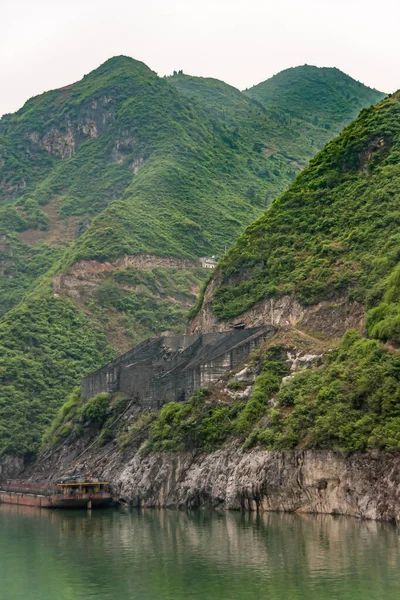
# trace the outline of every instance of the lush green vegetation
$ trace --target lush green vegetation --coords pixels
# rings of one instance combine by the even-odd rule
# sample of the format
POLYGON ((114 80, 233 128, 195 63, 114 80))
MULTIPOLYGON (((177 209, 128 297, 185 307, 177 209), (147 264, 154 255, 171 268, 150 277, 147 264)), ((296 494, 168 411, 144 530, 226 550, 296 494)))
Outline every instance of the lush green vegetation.
POLYGON ((265 182, 267 204, 286 188, 295 176, 326 143, 356 116, 361 109, 375 103, 383 97, 382 93, 370 89, 336 69, 319 69, 315 67, 297 67, 283 72, 243 93, 221 81, 210 78, 194 77, 179 73, 168 79, 179 91, 207 108, 215 117, 219 126, 223 125, 230 133, 237 147, 253 151, 250 165, 265 182))
POLYGON ((268 427, 264 429, 254 429, 247 441, 247 447, 259 444, 271 449, 314 448, 331 448, 346 451, 361 451, 372 448, 392 450, 400 447, 400 353, 389 350, 376 340, 365 339, 360 333, 350 330, 345 336, 339 348, 328 354, 322 366, 305 370, 285 383, 278 394, 275 406, 267 410, 268 427))
MULTIPOLYGON (((84 234, 65 259, 64 268, 80 258, 111 260, 127 254, 142 252, 191 257, 207 254, 222 254, 245 225, 253 220, 288 183, 322 144, 310 145, 310 140, 287 121, 288 107, 279 113, 269 111, 237 90, 217 80, 190 77, 182 75, 162 80, 142 63, 125 57, 118 57, 110 60, 76 84, 32 98, 15 115, 6 115, 0 122, 0 160, 4 202, 0 210, 0 234, 8 236, 7 244, 16 250, 19 232, 34 228, 45 231, 55 227, 43 208, 55 203, 59 223, 72 216, 81 218, 81 227, 76 228, 84 234)), ((20 261, 7 258, 8 273, 0 277, 0 286, 10 290, 3 302, 3 311, 16 304, 37 276, 59 258, 66 244, 61 240, 52 248, 38 246, 24 245, 24 269, 19 268, 20 261), (28 263, 38 261, 44 264, 38 271, 28 263)), ((346 78, 352 100, 359 94, 360 105, 371 101, 370 90, 346 78)), ((301 86, 300 69, 295 85, 301 86)), ((335 72, 338 82, 343 74, 335 72)))
POLYGON ((262 105, 248 98, 238 90, 218 80, 191 76, 180 74, 168 79, 179 91, 198 104, 203 106, 215 118, 214 130, 222 135, 237 152, 246 152, 248 156, 247 166, 254 172, 262 183, 262 193, 253 185, 248 188, 247 195, 252 202, 261 207, 266 206, 278 195, 282 192, 315 153, 322 148, 323 144, 314 147, 310 139, 302 138, 296 129, 291 126, 285 113, 277 111, 272 115, 264 109, 262 105))
POLYGON ((262 298, 292 293, 303 305, 311 305, 321 300, 332 300, 344 296, 363 303, 368 310, 366 326, 370 339, 350 330, 337 350, 327 354, 323 364, 298 374, 283 385, 274 402, 264 413, 264 425, 252 431, 246 441, 247 448, 259 444, 271 449, 312 448, 330 448, 352 451, 374 448, 394 449, 400 447, 400 356, 397 349, 400 338, 399 202, 400 194, 400 96, 396 94, 372 108, 363 110, 359 118, 317 156, 283 196, 276 200, 262 218, 248 228, 231 251, 223 259, 214 275, 219 283, 214 296, 214 309, 221 319, 238 315, 262 298))
POLYGON ((367 87, 335 68, 320 68, 313 66, 306 65, 287 69, 245 91, 244 94, 250 98, 259 102, 269 111, 280 111, 287 115, 292 125, 317 144, 323 146, 331 137, 333 133, 338 134, 348 122, 356 117, 361 109, 377 103, 385 95, 380 92, 367 87))
MULTIPOLYGON (((298 177, 285 194, 276 200, 264 216, 249 227, 221 262, 216 275, 220 283, 214 298, 214 310, 221 319, 237 315, 262 298, 292 293, 305 305, 346 294, 372 307, 385 299, 386 309, 381 309, 370 322, 377 332, 377 319, 394 320, 394 314, 389 301, 396 297, 394 292, 385 294, 386 286, 396 287, 395 270, 399 260, 398 218, 400 181, 399 161, 400 143, 400 105, 398 96, 393 96, 374 107, 363 111, 358 119, 324 149, 298 177)), ((388 326, 379 336, 389 338, 388 326)))
POLYGON ((97 328, 95 324, 83 316, 69 300, 60 298, 49 298, 31 296, 23 304, 7 313, 0 323, 0 454, 23 454, 33 452, 38 449, 43 432, 50 424, 53 416, 66 397, 66 393, 74 387, 82 376, 113 356, 113 351, 107 344, 104 334, 97 328))
POLYGON ((51 426, 46 429, 42 439, 42 445, 44 448, 54 446, 62 440, 64 441, 73 432, 73 422, 76 418, 79 407, 82 402, 82 398, 80 392, 80 387, 75 387, 68 397, 67 401, 60 407, 51 423, 51 426))
POLYGON ((87 401, 81 396, 79 388, 75 388, 71 393, 65 403, 61 406, 52 422, 51 427, 47 429, 42 439, 42 449, 52 449, 73 440, 77 439, 83 435, 96 436, 98 445, 100 446, 114 437, 119 428, 114 428, 128 407, 131 400, 122 394, 116 394, 112 396, 106 393, 100 393, 87 401))
POLYGON ((125 56, 112 59, 73 85, 30 99, 18 113, 2 117, 0 124, 0 310, 3 315, 0 325, 0 452, 22 454, 36 451, 42 434, 61 404, 83 375, 112 357, 114 350, 165 329, 181 330, 184 312, 194 303, 194 292, 204 275, 197 267, 180 270, 126 271, 113 264, 114 271, 95 277, 83 273, 74 279, 73 266, 80 260, 115 261, 129 255, 145 253, 194 259, 207 254, 221 255, 248 223, 253 221, 313 153, 314 142, 302 151, 303 142, 281 112, 269 111, 225 85, 206 82, 199 94, 184 89, 180 82, 162 79, 144 65, 125 56), (71 277, 57 287, 52 286, 54 276, 71 277), (204 101, 203 90, 209 89, 212 98, 204 101), (279 139, 285 140, 281 153, 278 147, 279 139))
POLYGON ((0 238, 0 261, 2 265, 2 273, 0 276, 0 317, 22 300, 27 291, 31 289, 37 281, 40 276, 48 271, 51 266, 62 256, 65 248, 55 246, 42 242, 33 247, 21 242, 16 234, 10 234, 0 238))
POLYGON ((236 153, 229 138, 215 132, 212 119, 144 65, 127 58, 119 57, 111 60, 73 86, 32 99, 16 115, 8 115, 0 121, 2 190, 3 204, 0 211, 1 267, 0 272, 1 308, 5 315, 1 323, 1 419, 0 452, 23 453, 36 450, 42 433, 64 399, 83 374, 105 362, 113 353, 106 343, 104 331, 116 333, 108 339, 119 349, 120 340, 130 343, 164 329, 181 330, 184 321, 183 314, 194 302, 194 292, 204 274, 196 266, 186 272, 123 273, 116 268, 116 280, 112 275, 93 286, 93 294, 66 300, 68 288, 60 288, 55 298, 50 279, 58 273, 66 274, 79 259, 115 260, 127 254, 152 253, 165 256, 192 257, 221 251, 232 242, 244 224, 253 220, 260 210, 248 195, 248 188, 261 189, 264 183, 247 167, 247 155, 236 153), (35 229, 43 232, 71 217, 80 218, 82 225, 80 237, 65 250, 66 240, 58 239, 52 244, 41 242, 30 246, 19 238, 20 232, 35 229), (27 146, 33 160, 21 160, 21 139, 27 146), (109 294, 109 286, 116 283, 114 294, 109 294), (49 206, 57 212, 50 219, 49 206), (32 296, 23 296, 33 288, 32 296))

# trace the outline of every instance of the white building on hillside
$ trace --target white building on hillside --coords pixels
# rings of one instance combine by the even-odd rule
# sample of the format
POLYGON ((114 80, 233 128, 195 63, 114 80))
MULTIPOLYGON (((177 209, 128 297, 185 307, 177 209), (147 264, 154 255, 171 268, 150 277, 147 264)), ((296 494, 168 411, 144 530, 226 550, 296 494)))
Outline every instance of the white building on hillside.
POLYGON ((217 263, 217 261, 215 257, 213 256, 211 257, 202 257, 199 259, 202 267, 208 269, 214 269, 217 263))

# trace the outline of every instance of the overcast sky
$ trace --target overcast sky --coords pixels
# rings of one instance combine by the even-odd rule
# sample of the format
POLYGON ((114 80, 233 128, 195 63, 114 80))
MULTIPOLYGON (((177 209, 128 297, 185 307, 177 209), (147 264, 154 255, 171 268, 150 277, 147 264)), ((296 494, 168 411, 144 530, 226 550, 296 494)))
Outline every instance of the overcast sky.
POLYGON ((280 0, 115 0, 0 0, 0 71, 1 77, 0 114, 17 110, 29 97, 74 82, 112 56, 124 54, 143 61, 160 75, 169 74, 175 69, 183 69, 185 73, 219 78, 241 89, 262 81, 285 68, 307 63, 319 66, 335 66, 368 85, 389 93, 400 88, 400 2, 396 0, 280 0))

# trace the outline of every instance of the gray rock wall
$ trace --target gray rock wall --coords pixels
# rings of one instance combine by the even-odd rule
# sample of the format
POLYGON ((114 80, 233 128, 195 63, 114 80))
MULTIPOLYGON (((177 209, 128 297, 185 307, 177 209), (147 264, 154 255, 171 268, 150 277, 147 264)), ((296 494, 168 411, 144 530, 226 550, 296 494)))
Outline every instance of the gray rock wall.
POLYGON ((9 479, 15 478, 20 474, 24 467, 24 462, 23 458, 13 456, 5 455, 0 458, 0 482, 9 479))
POLYGON ((39 462, 20 476, 25 478, 30 476, 34 482, 51 482, 72 468, 75 472, 98 471, 111 482, 115 497, 135 506, 151 507, 204 508, 266 512, 271 511, 306 513, 337 514, 367 519, 390 521, 400 524, 400 453, 372 452, 346 455, 326 450, 293 451, 284 453, 259 449, 244 452, 238 443, 231 443, 211 453, 184 452, 180 453, 165 452, 140 455, 134 448, 121 454, 112 442, 100 448, 94 446, 82 456, 82 452, 88 447, 88 440, 81 439, 75 444, 62 447, 46 460, 39 462))
POLYGON ((114 485, 116 494, 136 505, 161 507, 238 509, 248 510, 338 514, 362 518, 400 522, 400 453, 358 453, 348 456, 330 451, 313 451, 280 453, 260 450, 244 452, 236 446, 230 446, 208 454, 168 453, 153 454, 146 457, 134 457, 119 473, 114 485))

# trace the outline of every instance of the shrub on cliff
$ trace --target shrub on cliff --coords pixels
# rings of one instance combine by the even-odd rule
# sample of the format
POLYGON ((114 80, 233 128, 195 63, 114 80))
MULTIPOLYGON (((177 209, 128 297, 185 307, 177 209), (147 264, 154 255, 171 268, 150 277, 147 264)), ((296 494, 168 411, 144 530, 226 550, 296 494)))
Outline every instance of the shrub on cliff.
POLYGON ((248 447, 261 444, 270 449, 288 450, 294 448, 331 448, 346 451, 361 451, 371 448, 394 449, 400 447, 400 354, 384 347, 379 341, 365 339, 357 331, 349 331, 338 348, 326 356, 323 365, 303 371, 284 384, 277 396, 277 406, 265 413, 273 417, 265 430, 255 430, 247 442, 248 447))
POLYGON ((90 399, 83 405, 79 411, 78 415, 78 419, 82 421, 83 423, 92 422, 100 426, 106 420, 107 414, 110 408, 110 395, 107 393, 99 393, 94 397, 90 399))

